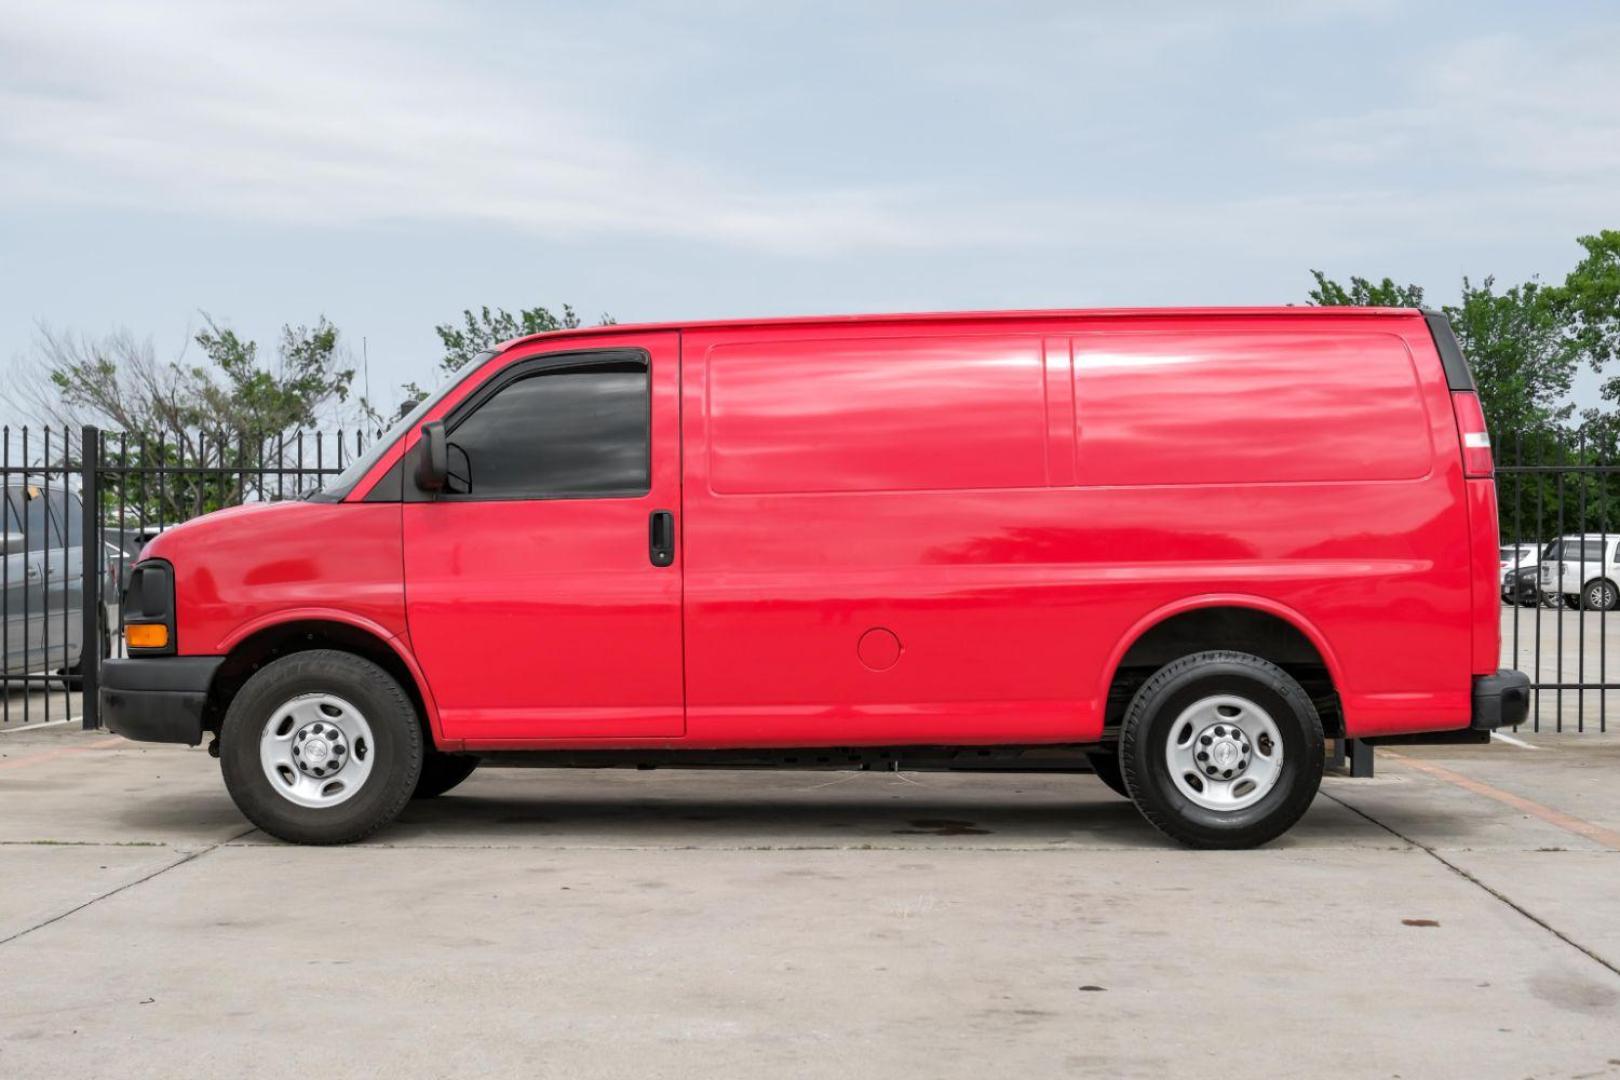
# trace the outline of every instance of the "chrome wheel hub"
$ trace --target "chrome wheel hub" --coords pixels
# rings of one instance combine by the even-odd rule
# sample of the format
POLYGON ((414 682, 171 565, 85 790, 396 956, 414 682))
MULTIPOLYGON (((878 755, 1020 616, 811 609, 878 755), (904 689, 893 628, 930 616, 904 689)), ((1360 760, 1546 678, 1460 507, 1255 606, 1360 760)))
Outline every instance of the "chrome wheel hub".
POLYGON ((1194 757, 1208 776, 1229 779, 1236 774, 1241 774, 1249 763, 1250 745, 1248 738, 1236 725, 1216 724, 1205 728, 1196 739, 1201 748, 1195 751, 1194 757))
POLYGON ((1274 787, 1281 772, 1283 753, 1280 731, 1268 713, 1253 701, 1234 695, 1216 695, 1200 700, 1184 710, 1172 725, 1166 748, 1166 766, 1179 792, 1198 806, 1217 811, 1237 811, 1257 803, 1274 787))
POLYGON ((272 712, 262 731, 260 749, 261 764, 272 788, 285 799, 303 807, 321 808, 339 805, 359 791, 372 770, 372 734, 366 719, 348 701, 329 694, 304 694, 289 700, 272 712))
POLYGON ((334 723, 317 721, 298 729, 294 736, 291 754, 299 771, 305 775, 320 778, 335 774, 342 769, 346 758, 350 757, 347 741, 334 723))

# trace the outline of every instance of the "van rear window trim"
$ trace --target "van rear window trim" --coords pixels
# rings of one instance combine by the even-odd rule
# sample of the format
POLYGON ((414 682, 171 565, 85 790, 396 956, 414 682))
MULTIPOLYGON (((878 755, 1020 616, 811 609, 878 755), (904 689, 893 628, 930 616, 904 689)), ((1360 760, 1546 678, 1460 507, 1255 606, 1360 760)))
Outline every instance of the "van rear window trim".
POLYGON ((1441 360, 1449 389, 1455 392, 1473 392, 1476 388, 1472 375, 1448 318, 1443 312, 1423 310, 1423 315, 1441 360))

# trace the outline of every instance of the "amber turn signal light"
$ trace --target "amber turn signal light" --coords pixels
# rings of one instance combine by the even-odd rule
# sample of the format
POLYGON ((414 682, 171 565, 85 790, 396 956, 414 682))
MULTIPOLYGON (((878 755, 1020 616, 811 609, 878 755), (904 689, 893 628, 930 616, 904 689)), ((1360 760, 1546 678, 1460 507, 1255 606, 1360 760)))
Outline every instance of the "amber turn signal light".
POLYGON ((154 649, 167 647, 169 641, 167 625, 159 624, 133 624, 125 626, 125 641, 130 648, 154 649))

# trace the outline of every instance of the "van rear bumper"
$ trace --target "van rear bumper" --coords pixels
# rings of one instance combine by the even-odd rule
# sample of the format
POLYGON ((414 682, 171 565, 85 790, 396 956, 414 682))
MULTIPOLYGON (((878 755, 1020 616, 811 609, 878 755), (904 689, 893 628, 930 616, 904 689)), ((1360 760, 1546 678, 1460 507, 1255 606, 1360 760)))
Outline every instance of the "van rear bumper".
POLYGON ((225 658, 221 656, 173 656, 104 660, 101 666, 99 700, 101 720, 110 731, 136 741, 181 743, 194 746, 202 742, 204 705, 213 675, 225 658))
POLYGON ((1530 696, 1530 679, 1527 674, 1513 669, 1501 669, 1493 675, 1475 676, 1473 684, 1471 729, 1478 731, 1489 731, 1522 723, 1528 715, 1530 696))

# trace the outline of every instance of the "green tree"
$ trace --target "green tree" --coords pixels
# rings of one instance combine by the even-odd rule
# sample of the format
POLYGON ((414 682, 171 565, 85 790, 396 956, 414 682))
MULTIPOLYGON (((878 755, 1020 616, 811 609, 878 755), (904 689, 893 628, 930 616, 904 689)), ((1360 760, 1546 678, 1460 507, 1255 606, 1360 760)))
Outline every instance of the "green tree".
POLYGON ((1469 362, 1490 429, 1501 436, 1537 436, 1563 429, 1575 414, 1569 395, 1580 358, 1558 289, 1532 281, 1498 291, 1492 277, 1477 284, 1464 277, 1461 287, 1461 303, 1443 308, 1469 362))
MULTIPOLYGON (((1472 370, 1491 431, 1529 437, 1561 429, 1574 413, 1568 397, 1580 358, 1563 290, 1533 281, 1498 291, 1494 278, 1488 277, 1478 284, 1463 278, 1460 303, 1443 307, 1472 370)), ((1401 285, 1386 277, 1377 283, 1355 276, 1346 287, 1313 269, 1316 287, 1307 293, 1312 304, 1323 306, 1423 307, 1424 288, 1414 284, 1401 285)))
POLYGON ((1307 294, 1311 304, 1317 306, 1344 306, 1422 308, 1424 293, 1422 287, 1414 285, 1399 285, 1387 276, 1377 283, 1361 277, 1352 277, 1348 287, 1330 279, 1321 270, 1310 270, 1317 286, 1307 294))
POLYGON ((273 366, 260 362, 259 346, 204 314, 205 327, 192 338, 204 355, 205 363, 158 360, 151 343, 122 330, 101 338, 61 333, 42 326, 35 341, 34 378, 21 381, 35 387, 35 410, 66 426, 91 423, 133 435, 203 434, 213 440, 243 438, 310 426, 327 410, 348 401, 355 373, 344 361, 338 330, 323 317, 313 326, 283 326, 273 366))
MULTIPOLYGON (((1620 354, 1620 230, 1604 230, 1596 234, 1577 238, 1587 254, 1566 277, 1557 297, 1561 313, 1567 321, 1581 360, 1599 372, 1620 354)), ((1620 376, 1604 383, 1603 396, 1607 401, 1620 401, 1620 376)))
POLYGON ((338 358, 339 332, 323 315, 313 327, 284 325, 280 334, 277 369, 273 372, 258 363, 258 343, 241 339, 232 329, 219 327, 213 319, 205 316, 207 328, 194 337, 213 367, 198 365, 190 369, 191 383, 206 418, 199 417, 197 426, 232 433, 280 432, 313 426, 319 409, 330 401, 346 402, 353 384, 355 369, 341 366, 338 358))
MULTIPOLYGON (((123 330, 98 338, 40 328, 31 362, 13 382, 11 400, 67 429, 93 423, 110 432, 105 447, 107 508, 130 518, 173 522, 250 498, 299 493, 277 470, 298 457, 299 445, 293 433, 342 416, 341 407, 349 402, 355 371, 346 364, 339 331, 323 316, 312 326, 283 326, 272 363, 262 361, 258 345, 204 314, 204 328, 193 336, 204 362, 158 359, 151 343, 123 330), (160 480, 140 470, 159 466, 172 470, 160 480)), ((304 465, 337 465, 337 442, 323 435, 305 442, 304 465)))
MULTIPOLYGON (((460 323, 450 322, 436 326, 435 330, 445 350, 440 362, 440 371, 447 373, 459 370, 480 353, 513 338, 557 330, 578 328, 583 322, 569 304, 563 304, 560 316, 543 306, 512 312, 484 305, 477 313, 469 309, 463 311, 460 323)), ((598 325, 611 325, 615 321, 610 315, 604 314, 599 319, 598 325)))
MULTIPOLYGON (((1584 364, 1600 374, 1620 353, 1620 231, 1608 230, 1578 239, 1585 256, 1557 285, 1534 280, 1501 289, 1493 278, 1462 279, 1459 302, 1443 308, 1469 361, 1503 472, 1497 481, 1503 536, 1545 539, 1559 532, 1620 530, 1620 478, 1594 473, 1517 471, 1516 466, 1613 464, 1620 461, 1620 420, 1612 410, 1589 409, 1579 414, 1570 399, 1575 377, 1584 364)), ((1346 287, 1313 270, 1315 286, 1308 294, 1312 304, 1421 306, 1424 291, 1418 286, 1353 277, 1346 287)), ((1602 388, 1605 401, 1620 401, 1620 378, 1610 378, 1602 388)))

